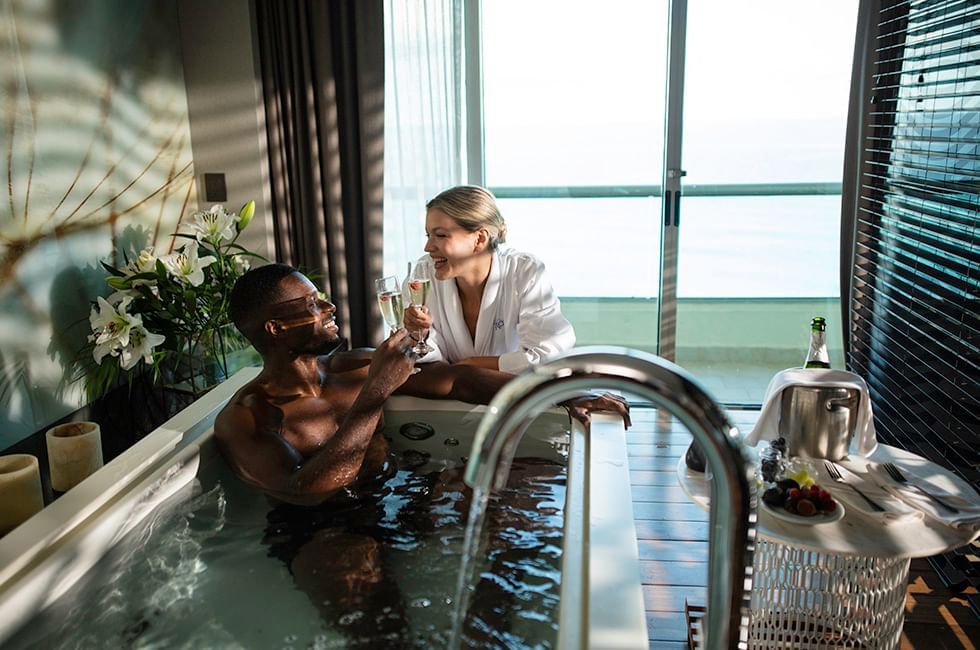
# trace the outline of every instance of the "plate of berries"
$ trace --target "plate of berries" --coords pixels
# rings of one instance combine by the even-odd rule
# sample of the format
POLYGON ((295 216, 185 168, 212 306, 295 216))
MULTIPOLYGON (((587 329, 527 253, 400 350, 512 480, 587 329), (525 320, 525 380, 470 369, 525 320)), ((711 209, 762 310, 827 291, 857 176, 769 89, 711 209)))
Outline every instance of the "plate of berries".
POLYGON ((764 508, 773 517, 797 524, 812 525, 836 522, 844 516, 844 506, 825 490, 815 483, 802 487, 793 479, 784 478, 765 491, 762 497, 764 508))

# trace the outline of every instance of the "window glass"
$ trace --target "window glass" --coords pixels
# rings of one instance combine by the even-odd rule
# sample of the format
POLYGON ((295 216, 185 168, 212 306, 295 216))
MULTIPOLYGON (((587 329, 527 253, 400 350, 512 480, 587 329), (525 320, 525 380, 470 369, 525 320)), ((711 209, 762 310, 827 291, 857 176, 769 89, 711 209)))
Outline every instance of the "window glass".
POLYGON ((613 0, 601 3, 579 0, 495 0, 483 3, 483 76, 486 176, 489 186, 541 186, 631 184, 659 184, 661 175, 664 103, 667 2, 663 1, 613 0))

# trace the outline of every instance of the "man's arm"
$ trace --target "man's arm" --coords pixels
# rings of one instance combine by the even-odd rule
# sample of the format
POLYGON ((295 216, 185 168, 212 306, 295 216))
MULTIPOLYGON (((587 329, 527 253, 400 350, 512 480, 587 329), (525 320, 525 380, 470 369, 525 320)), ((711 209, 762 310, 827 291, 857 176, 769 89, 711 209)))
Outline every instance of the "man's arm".
MULTIPOLYGON (((452 364, 435 363, 418 366, 422 371, 412 376, 395 392, 418 397, 444 399, 454 399, 471 403, 488 404, 500 389, 515 376, 504 372, 463 364, 452 364)), ((609 412, 621 416, 627 429, 631 424, 628 404, 624 398, 609 394, 593 394, 567 400, 559 404, 567 409, 570 416, 586 425, 590 424, 590 412, 609 412)))
POLYGON ((514 376, 500 371, 472 366, 437 362, 429 364, 419 365, 420 372, 411 376, 397 389, 396 393, 431 399, 451 399, 478 404, 488 404, 495 394, 514 376))
POLYGON ((457 365, 465 365, 491 369, 494 370, 499 370, 499 356, 478 356, 476 357, 469 357, 456 362, 457 365))
POLYGON ((330 372, 345 372, 369 366, 371 362, 374 348, 356 348, 349 351, 338 352, 329 356, 326 363, 330 372))
POLYGON ((413 367, 413 361, 405 350, 410 344, 406 333, 394 335, 379 346, 368 370, 367 376, 353 404, 335 432, 314 455, 304 460, 296 454, 282 437, 276 419, 281 423, 281 411, 254 395, 227 405, 216 419, 215 430, 220 449, 237 475, 245 481, 282 500, 303 505, 318 503, 340 489, 352 483, 360 470, 380 421, 383 403, 396 387, 400 385, 413 367))

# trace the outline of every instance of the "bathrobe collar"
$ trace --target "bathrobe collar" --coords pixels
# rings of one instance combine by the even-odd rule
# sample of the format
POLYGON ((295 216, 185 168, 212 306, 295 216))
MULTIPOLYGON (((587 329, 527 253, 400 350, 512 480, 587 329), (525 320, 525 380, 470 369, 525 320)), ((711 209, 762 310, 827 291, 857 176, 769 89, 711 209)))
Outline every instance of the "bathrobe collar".
POLYGON ((495 301, 499 290, 502 270, 500 256, 495 250, 491 257, 491 268, 483 294, 474 339, 471 339, 462 312, 462 306, 455 280, 449 280, 453 283, 447 297, 451 303, 446 310, 453 339, 458 347, 459 359, 474 356, 488 356, 490 348, 495 314, 491 308, 495 301))

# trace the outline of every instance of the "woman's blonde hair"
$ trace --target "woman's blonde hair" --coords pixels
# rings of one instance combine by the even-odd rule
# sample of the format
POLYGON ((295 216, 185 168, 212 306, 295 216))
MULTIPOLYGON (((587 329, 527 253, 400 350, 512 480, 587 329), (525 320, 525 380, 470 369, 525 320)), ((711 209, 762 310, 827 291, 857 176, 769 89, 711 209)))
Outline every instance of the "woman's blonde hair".
POLYGON ((481 228, 485 228, 490 232, 489 248, 493 250, 506 241, 506 224, 497 206, 495 198, 491 192, 479 186, 463 185, 444 190, 426 204, 426 209, 439 209, 453 220, 462 228, 472 233, 481 228))

